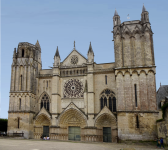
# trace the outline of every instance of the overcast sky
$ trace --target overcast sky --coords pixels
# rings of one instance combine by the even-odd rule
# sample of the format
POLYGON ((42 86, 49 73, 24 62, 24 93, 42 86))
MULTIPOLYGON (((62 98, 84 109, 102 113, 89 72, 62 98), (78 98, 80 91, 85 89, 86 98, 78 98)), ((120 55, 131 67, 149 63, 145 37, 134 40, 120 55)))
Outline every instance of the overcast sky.
POLYGON ((85 56, 87 56, 87 51, 89 47, 89 43, 91 40, 95 58, 95 63, 103 63, 114 62, 114 54, 113 35, 111 32, 113 29, 113 17, 115 9, 116 8, 121 19, 121 21, 140 20, 143 2, 149 14, 149 18, 153 32, 155 57, 156 69, 156 88, 158 89, 161 81, 161 85, 168 85, 168 27, 167 29, 168 21, 168 0, 90 0, 2 0, 1 3, 1 82, 0 97, 1 95, 0 112, 0 118, 8 118, 9 97, 11 72, 11 67, 14 47, 17 47, 19 42, 27 42, 35 44, 38 38, 42 51, 42 68, 46 69, 53 65, 53 59, 57 46, 58 46, 62 62, 71 51, 72 52, 74 39, 76 42, 76 49, 85 56), (129 14, 130 19, 126 19, 128 14, 129 14))

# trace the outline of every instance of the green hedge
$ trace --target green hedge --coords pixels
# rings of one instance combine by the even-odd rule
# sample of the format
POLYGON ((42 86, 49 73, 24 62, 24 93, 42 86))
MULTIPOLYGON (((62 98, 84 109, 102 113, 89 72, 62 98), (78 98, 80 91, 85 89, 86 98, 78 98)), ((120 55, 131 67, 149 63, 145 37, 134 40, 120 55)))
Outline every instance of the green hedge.
POLYGON ((5 131, 6 133, 7 129, 7 124, 8 120, 6 119, 1 119, 0 117, 0 131, 5 131))

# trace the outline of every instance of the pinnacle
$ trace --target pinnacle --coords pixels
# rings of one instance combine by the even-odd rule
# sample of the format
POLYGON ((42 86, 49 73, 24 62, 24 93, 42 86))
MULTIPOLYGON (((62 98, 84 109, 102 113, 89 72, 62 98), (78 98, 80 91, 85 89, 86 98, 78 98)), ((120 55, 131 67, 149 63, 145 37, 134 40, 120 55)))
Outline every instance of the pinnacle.
POLYGON ((58 49, 58 45, 56 51, 55 55, 56 57, 60 57, 58 49))
POLYGON ((88 53, 91 52, 93 53, 93 48, 92 50, 91 41, 90 43, 88 53))
POLYGON ((142 13, 143 12, 147 11, 143 3, 142 13))
POLYGON ((35 45, 37 46, 40 46, 38 39, 35 45))
POLYGON ((114 16, 118 16, 118 13, 116 9, 115 10, 114 16))

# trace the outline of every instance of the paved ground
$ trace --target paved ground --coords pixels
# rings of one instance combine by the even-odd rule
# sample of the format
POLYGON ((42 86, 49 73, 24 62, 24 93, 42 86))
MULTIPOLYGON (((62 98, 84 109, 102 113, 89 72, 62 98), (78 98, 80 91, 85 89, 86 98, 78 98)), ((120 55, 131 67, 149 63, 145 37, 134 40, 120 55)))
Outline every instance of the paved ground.
POLYGON ((7 139, 0 139, 0 150, 155 150, 153 149, 157 150, 155 146, 154 145, 144 144, 132 144, 134 143, 128 144, 122 143, 118 144, 114 143, 87 143, 77 142, 73 142, 67 141, 69 142, 57 141, 53 141, 35 140, 31 140, 7 139))

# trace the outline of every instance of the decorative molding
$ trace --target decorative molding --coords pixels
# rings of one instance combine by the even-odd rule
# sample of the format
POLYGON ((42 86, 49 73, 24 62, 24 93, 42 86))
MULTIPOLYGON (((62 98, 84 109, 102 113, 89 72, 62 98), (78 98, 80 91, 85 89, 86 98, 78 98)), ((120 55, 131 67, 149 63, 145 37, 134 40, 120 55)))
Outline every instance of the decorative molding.
POLYGON ((35 115, 35 112, 33 111, 8 111, 8 113, 34 113, 35 115))

